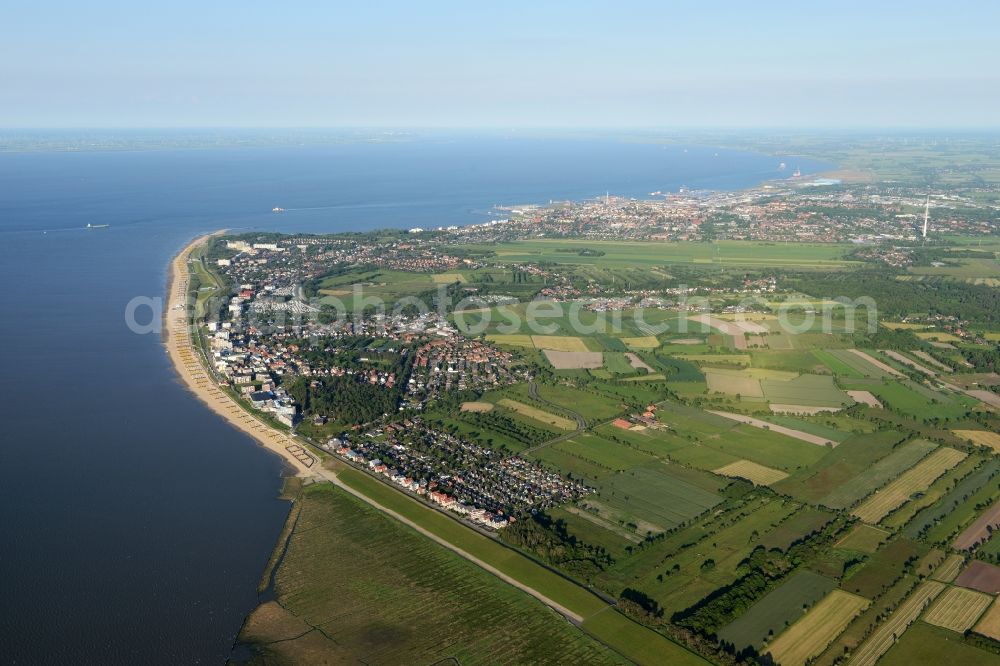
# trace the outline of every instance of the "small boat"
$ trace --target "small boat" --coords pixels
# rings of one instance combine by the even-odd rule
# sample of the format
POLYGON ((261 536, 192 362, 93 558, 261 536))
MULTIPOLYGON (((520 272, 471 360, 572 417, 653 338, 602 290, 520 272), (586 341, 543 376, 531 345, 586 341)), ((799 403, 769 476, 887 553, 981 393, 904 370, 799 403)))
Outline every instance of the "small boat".
POLYGON ((274 213, 280 213, 285 212, 284 208, 279 207, 275 206, 277 207, 273 207, 271 212, 274 213))
POLYGON ((94 224, 88 223, 86 227, 88 229, 102 229, 109 228, 111 224, 94 224))

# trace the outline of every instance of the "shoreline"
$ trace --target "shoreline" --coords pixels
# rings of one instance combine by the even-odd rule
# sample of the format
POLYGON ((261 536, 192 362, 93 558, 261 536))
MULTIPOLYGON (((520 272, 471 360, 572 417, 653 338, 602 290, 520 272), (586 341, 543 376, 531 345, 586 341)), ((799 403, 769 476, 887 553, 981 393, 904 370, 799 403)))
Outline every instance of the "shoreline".
POLYGON ((232 426, 250 436, 261 446, 281 457, 296 476, 312 476, 320 462, 289 435, 264 424, 218 386, 210 372, 203 364, 200 353, 192 339, 192 331, 188 321, 188 293, 190 281, 188 259, 193 251, 207 242, 210 238, 224 231, 220 230, 194 239, 171 260, 168 273, 167 298, 163 315, 163 343, 176 373, 189 391, 232 426), (287 449, 294 446, 312 461, 306 464, 287 449))

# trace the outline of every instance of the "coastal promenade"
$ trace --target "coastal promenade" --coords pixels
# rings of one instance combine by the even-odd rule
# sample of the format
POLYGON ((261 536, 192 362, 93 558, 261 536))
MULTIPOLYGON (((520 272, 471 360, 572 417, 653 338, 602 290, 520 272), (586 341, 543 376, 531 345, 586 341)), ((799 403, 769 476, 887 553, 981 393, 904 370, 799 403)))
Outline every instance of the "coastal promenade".
POLYGON ((175 257, 171 265, 169 280, 167 306, 164 318, 165 344, 173 365, 186 386, 211 409, 237 428, 250 435, 265 447, 281 456, 298 476, 311 476, 315 474, 314 469, 319 467, 318 460, 288 434, 265 424, 256 418, 217 385, 209 370, 205 367, 192 337, 191 306, 189 297, 190 275, 189 261, 193 251, 208 241, 214 233, 195 239, 175 257))

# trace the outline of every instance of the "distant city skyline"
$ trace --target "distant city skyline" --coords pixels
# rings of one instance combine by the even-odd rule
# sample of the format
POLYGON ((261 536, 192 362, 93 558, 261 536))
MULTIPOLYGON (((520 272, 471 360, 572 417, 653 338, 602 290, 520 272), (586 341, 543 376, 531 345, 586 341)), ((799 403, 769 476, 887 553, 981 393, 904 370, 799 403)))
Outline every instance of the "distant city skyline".
POLYGON ((995 109, 1000 101, 1000 51, 995 44, 1000 6, 982 2, 834 3, 773 2, 506 3, 484 6, 440 2, 413 4, 390 2, 347 7, 308 2, 279 7, 270 3, 225 1, 204 5, 185 0, 160 7, 100 1, 84 5, 66 2, 6 7, 0 33, 0 127, 389 127, 600 128, 604 127, 977 128, 1000 127, 995 109))

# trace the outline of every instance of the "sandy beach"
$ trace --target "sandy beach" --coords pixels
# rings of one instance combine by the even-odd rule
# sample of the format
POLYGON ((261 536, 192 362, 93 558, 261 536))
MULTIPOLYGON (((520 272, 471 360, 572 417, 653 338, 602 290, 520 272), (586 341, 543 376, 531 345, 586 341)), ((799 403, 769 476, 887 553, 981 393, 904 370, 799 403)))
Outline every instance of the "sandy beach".
POLYGON ((167 305, 164 317, 164 344, 178 374, 192 392, 214 411, 235 427, 250 435, 266 448, 281 456, 298 476, 313 476, 319 467, 318 460, 288 434, 266 425, 252 415, 217 385, 209 370, 205 368, 202 357, 192 341, 192 331, 189 325, 187 300, 190 277, 188 259, 193 250, 208 241, 214 233, 196 239, 183 249, 172 261, 168 280, 167 305))

